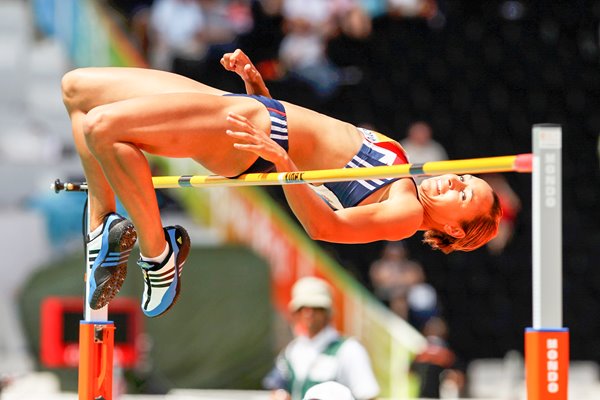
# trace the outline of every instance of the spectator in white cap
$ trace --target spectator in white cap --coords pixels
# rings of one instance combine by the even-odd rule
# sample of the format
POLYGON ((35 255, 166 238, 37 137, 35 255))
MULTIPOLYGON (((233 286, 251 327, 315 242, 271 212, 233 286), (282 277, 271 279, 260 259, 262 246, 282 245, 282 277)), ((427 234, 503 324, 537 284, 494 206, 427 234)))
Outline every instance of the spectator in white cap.
MULTIPOLYGON (((265 388, 273 390, 273 398, 279 400, 302 400, 308 393, 309 389, 325 382, 336 382, 346 387, 350 391, 351 397, 326 397, 337 400, 355 399, 360 400, 374 399, 379 393, 379 387, 373 372, 367 351, 356 339, 342 336, 330 323, 332 314, 333 304, 331 289, 328 283, 316 277, 306 277, 297 281, 292 289, 292 296, 289 306, 297 336, 280 352, 273 369, 263 381, 265 388)), ((324 388, 314 388, 319 393, 330 393, 326 390, 339 390, 325 384, 324 388)))

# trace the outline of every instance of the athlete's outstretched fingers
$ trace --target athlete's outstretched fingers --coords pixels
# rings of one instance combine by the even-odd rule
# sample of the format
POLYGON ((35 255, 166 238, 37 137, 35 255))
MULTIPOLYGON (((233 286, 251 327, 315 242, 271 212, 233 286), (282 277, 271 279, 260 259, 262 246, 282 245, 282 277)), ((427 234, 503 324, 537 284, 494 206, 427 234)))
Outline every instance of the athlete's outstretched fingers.
POLYGON ((233 145, 235 149, 249 151, 259 154, 264 148, 264 142, 261 138, 242 131, 232 131, 234 130, 226 130, 226 134, 237 140, 233 145))
POLYGON ((227 131, 226 129, 226 134, 238 140, 239 140, 250 143, 257 143, 258 141, 254 136, 246 132, 240 131, 235 131, 228 129, 227 131))
POLYGON ((235 127, 236 131, 229 129, 225 132, 230 136, 236 138, 237 142, 233 145, 236 149, 250 151, 256 154, 263 159, 273 162, 283 159, 287 156, 286 151, 273 140, 271 139, 269 135, 262 130, 255 127, 253 123, 247 118, 241 115, 233 113, 229 113, 227 119, 231 124, 235 127))
POLYGON ((231 55, 232 57, 232 53, 228 53, 224 54, 220 61, 220 62, 226 70, 233 71, 235 70, 235 64, 232 60, 231 55))
POLYGON ((257 144, 260 140, 261 135, 260 134, 261 132, 254 127, 247 118, 238 114, 233 113, 229 113, 227 119, 236 129, 236 131, 229 129, 225 132, 230 136, 242 141, 246 143, 257 144))
POLYGON ((222 57, 220 61, 223 66, 228 70, 233 70, 235 67, 235 62, 234 53, 225 53, 222 57))
POLYGON ((227 121, 231 123, 239 129, 251 135, 261 136, 264 137, 269 137, 266 133, 259 129, 255 127, 249 119, 241 115, 232 112, 228 114, 227 121))

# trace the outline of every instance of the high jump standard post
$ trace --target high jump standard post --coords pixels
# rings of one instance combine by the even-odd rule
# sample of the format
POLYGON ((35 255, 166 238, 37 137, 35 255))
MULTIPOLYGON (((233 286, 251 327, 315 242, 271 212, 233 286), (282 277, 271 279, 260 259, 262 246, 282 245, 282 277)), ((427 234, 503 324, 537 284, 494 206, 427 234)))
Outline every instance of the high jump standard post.
MULTIPOLYGON (((89 305, 88 301, 89 297, 90 285, 91 257, 86 246, 84 253, 85 257, 85 296, 84 319, 80 321, 79 334, 79 358, 78 381, 78 400, 112 400, 113 395, 114 334, 115 327, 113 322, 108 320, 108 305, 94 311, 89 305)), ((85 231, 89 235, 89 200, 86 204, 87 210, 87 220, 85 231)))
MULTIPOLYGON (((532 172, 532 154, 517 155, 461 160, 456 160, 378 167, 274 173, 262 173, 246 174, 234 179, 217 176, 179 176, 153 177, 154 188, 276 185, 343 181, 361 179, 380 179, 393 177, 429 176, 447 173, 471 174, 501 172, 532 172)), ((86 276, 85 304, 84 319, 80 322, 79 353, 79 400, 112 400, 112 381, 114 353, 114 323, 108 320, 108 305, 96 311, 88 306, 90 279, 86 276)), ((540 125, 533 128, 535 137, 536 130, 544 134, 538 135, 543 138, 537 157, 538 165, 542 159, 545 166, 540 168, 547 173, 537 180, 541 188, 536 197, 534 189, 534 207, 540 202, 539 197, 545 195, 545 205, 551 209, 548 213, 534 218, 534 234, 547 231, 546 227, 541 228, 541 220, 550 220, 549 216, 558 214, 558 223, 560 227, 560 127, 540 125), (551 150, 559 152, 554 154, 551 150)), ((541 280, 541 268, 536 267, 536 245, 534 240, 534 283, 534 304, 534 327, 526 335, 528 342, 536 343, 528 346, 530 354, 541 349, 541 337, 551 334, 565 333, 564 329, 556 329, 560 324, 561 304, 549 307, 545 304, 552 299, 551 293, 560 293, 560 277, 550 279, 550 283, 541 280), (541 309, 541 303, 551 311, 552 316, 540 315, 535 310, 541 309)), ((52 187, 56 191, 87 191, 87 183, 64 183, 57 179, 52 187)), ((566 387, 566 378, 547 374, 552 379, 551 389, 566 387)), ((528 375, 535 378, 531 381, 543 381, 536 374, 544 372, 541 364, 528 375)), ((90 256, 86 248, 85 255, 86 275, 91 269, 90 256)), ((530 397, 530 400, 537 399, 564 399, 559 397, 530 397)), ((560 252, 560 246, 543 244, 550 249, 560 252)), ((543 343, 555 343, 550 338, 543 343)), ((560 371, 566 373, 566 367, 561 367, 560 371)), ((561 358, 565 354, 561 347, 561 358)), ((540 171, 539 164, 534 170, 540 171)), ((560 238, 552 243, 560 243, 560 238)), ((560 265, 555 270, 560 271, 560 265)))
POLYGON ((563 326, 562 315, 562 161, 561 153, 562 145, 562 130, 560 125, 548 124, 533 125, 532 212, 532 276, 533 326, 525 331, 525 357, 527 392, 527 400, 566 400, 568 396, 569 339, 569 330, 563 326))

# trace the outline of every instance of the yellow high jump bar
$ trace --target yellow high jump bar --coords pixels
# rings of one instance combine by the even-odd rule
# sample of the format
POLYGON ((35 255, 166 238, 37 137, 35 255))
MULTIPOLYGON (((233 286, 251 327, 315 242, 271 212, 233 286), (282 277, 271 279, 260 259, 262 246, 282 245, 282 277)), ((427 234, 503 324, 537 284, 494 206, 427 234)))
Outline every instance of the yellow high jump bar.
MULTIPOLYGON (((249 173, 235 178, 231 178, 215 175, 201 175, 157 176, 152 178, 154 187, 158 189, 191 187, 242 186, 256 186, 279 185, 307 183, 317 183, 394 178, 403 178, 417 176, 432 176, 450 173, 459 174, 478 174, 506 172, 532 173, 532 153, 515 155, 457 160, 437 161, 432 162, 362 168, 347 168, 303 171, 293 172, 249 173)), ((57 179, 51 187, 56 191, 87 191, 87 183, 76 183, 62 182, 57 179)))
POLYGON ((244 174, 236 178, 228 178, 216 175, 153 176, 154 188, 208 187, 215 186, 233 186, 285 185, 290 184, 338 182, 342 181, 393 178, 402 178, 416 176, 432 176, 450 173, 459 174, 480 174, 500 172, 515 172, 530 173, 532 169, 532 153, 517 155, 445 161, 435 161, 418 164, 408 164, 388 166, 380 166, 364 168, 347 168, 290 172, 254 173, 244 174))

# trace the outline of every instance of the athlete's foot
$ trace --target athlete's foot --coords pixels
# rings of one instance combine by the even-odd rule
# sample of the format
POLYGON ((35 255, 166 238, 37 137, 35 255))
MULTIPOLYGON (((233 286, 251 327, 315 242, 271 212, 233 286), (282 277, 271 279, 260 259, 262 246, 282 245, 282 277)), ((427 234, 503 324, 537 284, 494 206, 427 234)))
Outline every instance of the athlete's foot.
POLYGON ((157 317, 167 312, 175 303, 179 296, 181 284, 181 276, 183 265, 188 256, 190 249, 190 239, 185 229, 178 225, 164 228, 165 238, 169 246, 169 252, 162 264, 139 259, 138 264, 142 269, 144 277, 144 289, 141 307, 145 315, 149 317, 157 317))
POLYGON ((137 239, 137 235, 134 226, 130 221, 115 213, 112 213, 105 217, 101 232, 93 238, 87 237, 88 277, 90 284, 88 302, 91 309, 100 309, 109 303, 118 293, 125 279, 127 272, 127 264, 130 253, 137 239))

